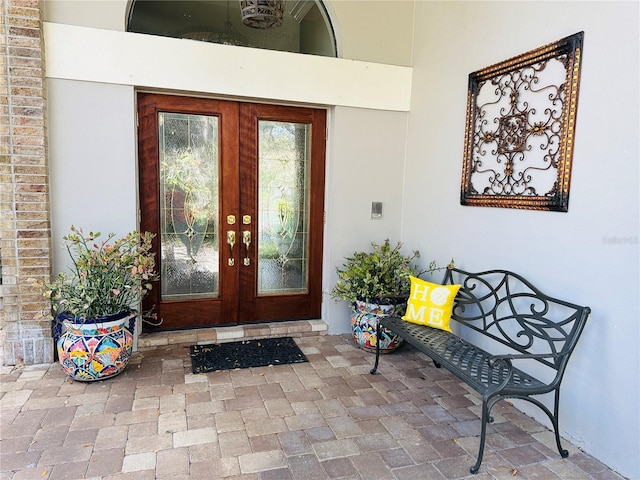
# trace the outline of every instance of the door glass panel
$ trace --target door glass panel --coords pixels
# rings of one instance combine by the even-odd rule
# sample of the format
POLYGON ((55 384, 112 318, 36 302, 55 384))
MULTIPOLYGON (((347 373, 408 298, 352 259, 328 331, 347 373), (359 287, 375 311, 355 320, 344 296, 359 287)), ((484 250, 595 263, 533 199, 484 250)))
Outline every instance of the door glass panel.
POLYGON ((218 118, 213 116, 167 113, 160 113, 158 117, 159 126, 160 196, 161 293, 163 299, 211 298, 219 296, 219 240, 217 231, 219 194, 218 155, 218 118))
POLYGON ((272 121, 259 121, 258 152, 258 186, 259 190, 258 221, 259 236, 258 243, 258 294, 307 293, 309 202, 309 169, 311 125, 272 121))

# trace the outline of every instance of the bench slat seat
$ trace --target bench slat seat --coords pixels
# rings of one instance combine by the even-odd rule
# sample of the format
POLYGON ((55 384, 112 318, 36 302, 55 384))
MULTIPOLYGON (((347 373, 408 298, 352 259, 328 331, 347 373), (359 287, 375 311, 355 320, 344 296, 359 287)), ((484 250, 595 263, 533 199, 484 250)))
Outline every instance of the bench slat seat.
POLYGON ((508 377, 508 384, 503 387, 503 391, 509 390, 515 393, 523 389, 527 391, 536 390, 542 393, 549 390, 547 385, 528 374, 514 367, 510 370, 507 365, 502 363, 491 369, 490 362, 495 356, 476 346, 464 341, 455 335, 445 331, 407 322, 398 317, 385 317, 380 320, 382 327, 386 327, 403 338, 409 343, 430 356, 437 366, 442 365, 481 394, 501 386, 508 377), (425 350, 421 347, 429 347, 425 350))

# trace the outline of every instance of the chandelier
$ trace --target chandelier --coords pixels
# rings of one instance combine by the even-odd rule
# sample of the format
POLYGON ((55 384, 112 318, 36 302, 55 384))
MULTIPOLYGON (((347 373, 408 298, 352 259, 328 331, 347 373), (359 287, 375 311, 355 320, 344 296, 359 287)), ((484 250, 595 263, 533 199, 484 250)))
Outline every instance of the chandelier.
POLYGON ((244 25, 254 28, 261 29, 267 29, 281 26, 283 21, 284 5, 284 0, 240 0, 242 19, 244 25))

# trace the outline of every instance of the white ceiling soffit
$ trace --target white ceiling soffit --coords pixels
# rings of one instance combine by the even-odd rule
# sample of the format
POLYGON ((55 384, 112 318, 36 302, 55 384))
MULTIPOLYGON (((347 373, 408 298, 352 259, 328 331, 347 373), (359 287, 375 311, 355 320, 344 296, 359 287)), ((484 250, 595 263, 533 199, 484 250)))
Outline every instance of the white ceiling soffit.
POLYGON ((53 78, 128 85, 139 87, 182 91, 320 105, 343 106, 398 111, 409 111, 411 88, 412 69, 408 67, 371 63, 344 59, 225 45, 212 43, 44 22, 46 77, 53 78))

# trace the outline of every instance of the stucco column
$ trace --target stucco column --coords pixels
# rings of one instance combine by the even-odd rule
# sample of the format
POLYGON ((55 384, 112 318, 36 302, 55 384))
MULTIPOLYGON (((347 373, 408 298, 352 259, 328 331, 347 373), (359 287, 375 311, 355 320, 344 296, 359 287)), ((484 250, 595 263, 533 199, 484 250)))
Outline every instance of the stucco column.
POLYGON ((38 318, 48 307, 32 279, 49 279, 51 271, 50 222, 46 129, 46 94, 45 90, 41 0, 3 0, 0 15, 0 260, 0 353, 3 365, 34 364, 53 361, 53 345, 50 329, 46 323, 38 322, 38 318))

